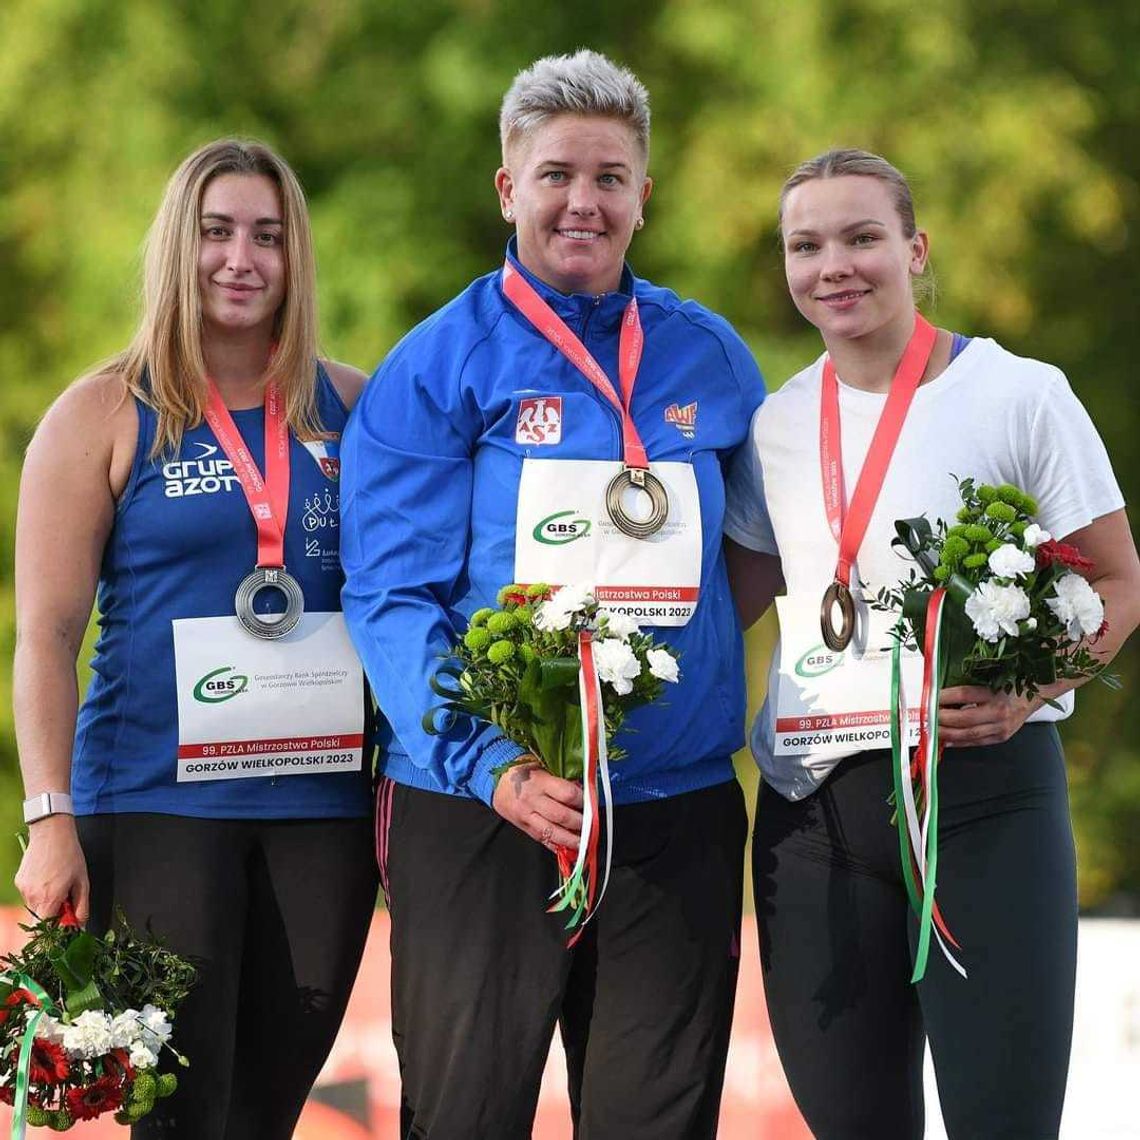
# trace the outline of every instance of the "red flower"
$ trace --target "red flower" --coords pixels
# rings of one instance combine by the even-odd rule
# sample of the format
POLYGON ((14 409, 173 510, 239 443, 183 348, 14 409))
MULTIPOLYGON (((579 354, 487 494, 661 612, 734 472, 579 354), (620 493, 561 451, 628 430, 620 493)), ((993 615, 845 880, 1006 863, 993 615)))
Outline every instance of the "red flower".
POLYGON ((1038 566, 1043 567, 1058 563, 1062 564, 1072 569, 1091 571, 1094 567, 1094 563, 1082 555, 1076 546, 1052 540, 1048 540, 1038 545, 1036 549, 1036 557, 1038 566))
POLYGON ((32 1084, 56 1084, 66 1079, 70 1071, 70 1064, 67 1054, 60 1045, 37 1037, 32 1043, 29 1074, 32 1084))
POLYGON ((130 1064, 128 1051, 123 1048, 114 1048, 104 1057, 104 1065, 108 1075, 114 1078, 118 1083, 122 1084, 133 1080, 135 1073, 134 1067, 130 1064))
POLYGON ((57 919, 59 927, 70 929, 78 929, 80 925, 70 899, 66 899, 63 903, 57 919))
POLYGON ((4 1025, 11 1015, 15 1008, 30 1000, 26 990, 20 989, 12 991, 0 1006, 0 1026, 4 1025))
POLYGON ((123 1098, 122 1089, 114 1077, 104 1076, 85 1087, 72 1089, 67 1092, 67 1105, 74 1119, 79 1120, 92 1119, 108 1111, 115 1110, 122 1106, 123 1098))
POLYGON ((14 1102, 14 1084, 10 1084, 0 1085, 0 1102, 11 1106, 14 1102))
POLYGON ((528 600, 526 594, 521 592, 505 594, 504 603, 510 602, 516 605, 521 606, 526 604, 528 600))

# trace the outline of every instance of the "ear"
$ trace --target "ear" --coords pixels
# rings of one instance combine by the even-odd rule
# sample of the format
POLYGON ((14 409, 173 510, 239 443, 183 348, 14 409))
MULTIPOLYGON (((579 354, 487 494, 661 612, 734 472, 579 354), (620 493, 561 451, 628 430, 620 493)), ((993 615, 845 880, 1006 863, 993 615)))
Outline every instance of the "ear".
POLYGON ((643 182, 640 193, 640 204, 643 208, 650 196, 653 188, 653 181, 651 177, 646 177, 643 182))
POLYGON ((911 250, 910 273, 914 276, 920 276, 925 270, 929 255, 929 241, 926 231, 918 230, 911 240, 911 250))
POLYGON ((494 184, 499 199, 501 211, 505 216, 509 211, 513 211, 514 203, 514 193, 513 178, 509 169, 501 166, 497 171, 494 178, 494 184))

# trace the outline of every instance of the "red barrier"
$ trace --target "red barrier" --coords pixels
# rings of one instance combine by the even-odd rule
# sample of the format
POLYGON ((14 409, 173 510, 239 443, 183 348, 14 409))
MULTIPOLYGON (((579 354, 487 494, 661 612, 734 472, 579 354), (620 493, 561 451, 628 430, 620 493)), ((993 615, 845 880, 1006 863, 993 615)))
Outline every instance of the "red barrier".
MULTIPOLYGON (((295 1134, 295 1140, 398 1140, 399 1077, 391 1035, 389 993, 388 920, 385 912, 377 912, 346 1020, 295 1134)), ((720 1140, 812 1140, 788 1092, 771 1037, 762 996, 754 920, 745 918, 740 979, 719 1132, 720 1140)), ((556 1036, 542 1085, 533 1140, 571 1140, 563 1054, 556 1036)), ((75 1127, 77 1140, 120 1140, 126 1133, 108 1117, 75 1127)), ((0 913, 0 949, 14 948, 23 940, 17 925, 22 914, 14 908, 1 908, 0 913)), ((6 1136, 10 1125, 10 1109, 1 1108, 0 1135, 6 1136)), ((50 1130, 31 1129, 28 1135, 51 1136, 50 1130)))

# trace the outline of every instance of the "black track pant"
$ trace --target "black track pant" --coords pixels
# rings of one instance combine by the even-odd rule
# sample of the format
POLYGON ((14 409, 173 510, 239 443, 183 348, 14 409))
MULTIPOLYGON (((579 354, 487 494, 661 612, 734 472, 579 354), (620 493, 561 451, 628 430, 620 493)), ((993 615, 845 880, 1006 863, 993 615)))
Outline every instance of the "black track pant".
POLYGON ((1058 1135, 1070 1051, 1075 977, 1077 909, 1074 854, 1063 757, 1056 731, 1051 725, 1028 725, 1002 746, 947 750, 939 769, 941 816, 937 898, 949 928, 963 948, 958 958, 970 976, 964 981, 950 968, 932 940, 926 978, 916 987, 909 983, 917 926, 911 917, 901 876, 899 846, 887 801, 891 783, 889 754, 874 752, 845 760, 817 793, 796 804, 765 788, 760 796, 754 840, 755 894, 766 995, 775 1040, 796 1101, 818 1140, 916 1140, 923 1135, 922 1059, 924 1034, 929 1036, 944 1120, 950 1140, 1048 1140, 1058 1135))
POLYGON ((195 959, 200 981, 175 1018, 174 1044, 190 1059, 189 1069, 176 1066, 180 1089, 132 1129, 133 1140, 288 1140, 339 1028, 362 954, 376 896, 376 873, 369 819, 264 821, 210 820, 154 814, 132 813, 80 817, 79 830, 92 881, 92 929, 105 929, 114 907, 120 907, 136 931, 153 930, 170 948, 195 959))
POLYGON ((745 814, 739 785, 732 783, 614 811, 615 857, 609 888, 599 910, 574 950, 566 950, 562 921, 544 911, 557 878, 553 855, 479 802, 384 783, 381 796, 381 847, 392 917, 393 1029, 403 1084, 402 1140, 523 1140, 530 1137, 542 1074, 555 1024, 559 1021, 568 1060, 571 1103, 577 1140, 704 1140, 715 1135, 737 976, 745 814))

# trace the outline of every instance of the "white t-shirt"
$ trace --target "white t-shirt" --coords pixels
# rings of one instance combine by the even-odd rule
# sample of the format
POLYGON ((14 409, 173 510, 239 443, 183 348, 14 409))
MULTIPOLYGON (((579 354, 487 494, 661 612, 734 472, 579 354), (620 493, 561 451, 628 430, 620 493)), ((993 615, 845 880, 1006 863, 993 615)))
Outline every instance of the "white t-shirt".
MULTIPOLYGON (((1013 355, 988 338, 972 340, 943 373, 917 390, 863 542, 851 582, 863 583, 868 596, 907 577, 913 566, 891 547, 895 520, 922 515, 952 523, 961 505, 955 476, 991 484, 1010 483, 1032 494, 1039 506, 1037 521, 1056 538, 1062 538, 1124 505, 1104 447, 1089 417, 1058 368, 1013 355)), ((788 593, 821 596, 834 577, 838 548, 827 521, 820 470, 819 437, 820 397, 823 356, 767 398, 753 417, 750 442, 741 448, 728 479, 724 533, 744 547, 780 556, 788 593)), ((774 716, 779 682, 778 649, 769 672, 768 698, 752 729, 751 748, 768 782, 789 799, 801 799, 819 786, 839 760, 773 755, 774 716)), ((839 384, 839 397, 844 485, 850 498, 887 396, 839 384)), ((1072 693, 1068 693, 1061 713, 1046 706, 1030 719, 1058 719, 1072 711, 1072 693)))

